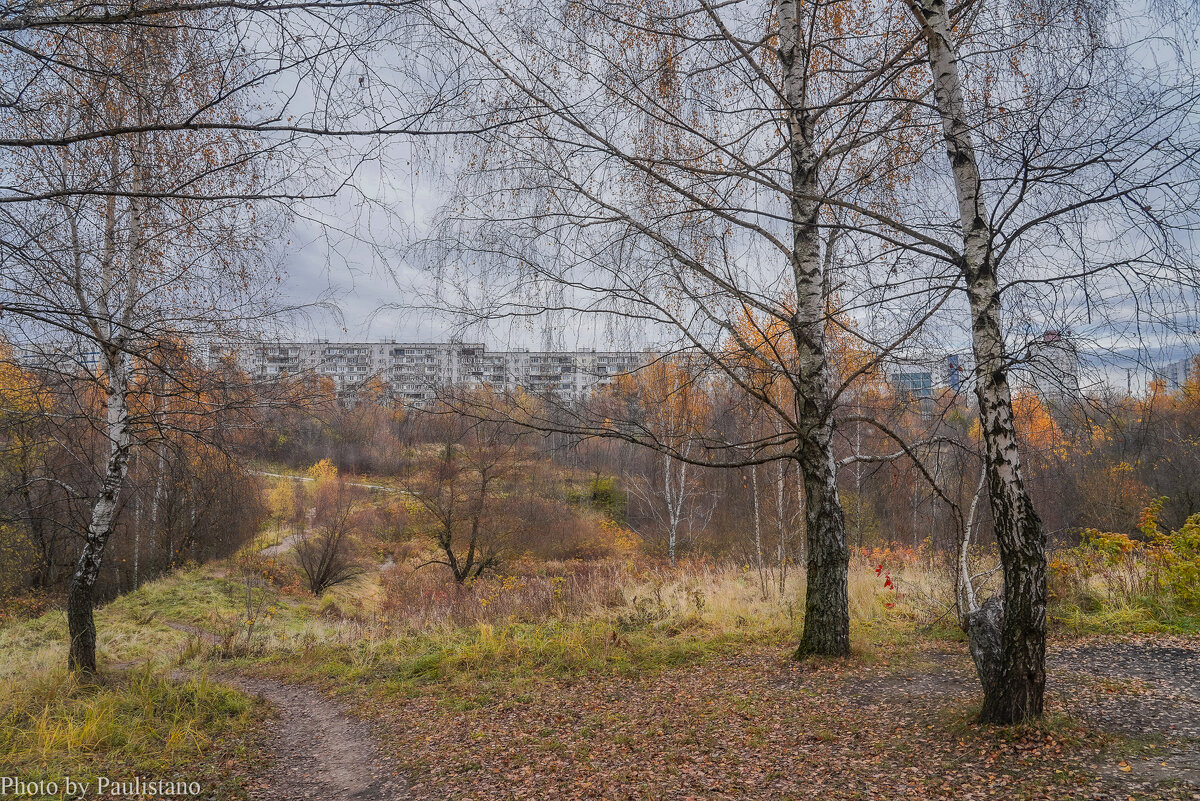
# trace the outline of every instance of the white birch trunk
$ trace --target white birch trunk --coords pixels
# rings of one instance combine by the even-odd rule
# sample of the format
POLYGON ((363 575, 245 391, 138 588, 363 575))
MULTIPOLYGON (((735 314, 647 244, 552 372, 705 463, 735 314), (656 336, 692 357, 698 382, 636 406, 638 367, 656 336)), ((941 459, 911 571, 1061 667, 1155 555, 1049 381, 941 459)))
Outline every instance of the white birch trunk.
POLYGON ((758 465, 752 465, 752 485, 755 553, 756 559, 756 570, 759 580, 761 597, 766 600, 768 594, 764 566, 762 542, 760 504, 759 497, 759 485, 757 471, 758 465))
POLYGON ((961 267, 966 282, 971 317, 976 386, 991 508, 1004 574, 1003 604, 986 605, 974 618, 972 650, 985 691, 981 721, 1010 725, 1042 714, 1045 677, 1045 645, 1046 569, 1044 531, 1022 481, 1000 311, 1001 295, 992 248, 992 234, 963 91, 958 58, 951 40, 952 26, 944 0, 907 0, 925 38, 934 87, 935 104, 941 119, 945 144, 957 194, 963 249, 961 267), (999 632, 989 630, 996 623, 1002 628, 999 632))
POLYGON ((110 444, 100 491, 93 503, 84 545, 68 588, 67 613, 70 637, 69 668, 94 673, 96 669, 95 653, 96 635, 93 617, 94 589, 100 572, 104 550, 113 530, 120 492, 124 485, 132 442, 128 425, 128 356, 123 351, 115 350, 105 354, 105 372, 108 394, 106 405, 106 431, 110 444))
POLYGON ((796 413, 798 439, 796 456, 802 467, 805 480, 807 555, 807 572, 804 628, 796 656, 801 657, 815 654, 841 656, 849 654, 848 574, 849 552, 846 540, 845 519, 837 488, 833 444, 833 417, 830 368, 825 350, 826 304, 821 254, 819 161, 814 144, 813 121, 807 98, 808 54, 805 43, 806 20, 798 0, 780 0, 778 6, 779 48, 786 113, 791 176, 792 271, 798 305, 791 328, 797 348, 796 413))

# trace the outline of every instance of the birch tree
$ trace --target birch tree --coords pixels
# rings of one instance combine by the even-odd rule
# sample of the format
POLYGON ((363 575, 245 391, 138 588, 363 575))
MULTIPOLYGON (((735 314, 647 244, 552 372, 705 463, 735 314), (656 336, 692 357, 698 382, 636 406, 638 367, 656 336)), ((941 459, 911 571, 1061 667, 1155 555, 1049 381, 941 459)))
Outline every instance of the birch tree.
POLYGON ((660 361, 638 372, 636 376, 622 376, 612 391, 620 400, 637 407, 636 414, 654 434, 656 440, 667 445, 665 449, 653 452, 645 469, 632 477, 628 491, 649 514, 655 534, 661 533, 669 560, 674 563, 678 548, 690 547, 701 533, 712 513, 712 502, 698 474, 703 468, 696 464, 704 457, 699 453, 698 434, 707 425, 711 410, 704 389, 687 371, 686 367, 669 361, 660 361))
MULTIPOLYGON (((984 690, 981 720, 1006 725, 1042 715, 1045 680, 1046 596, 1045 534, 1027 489, 1015 424, 1010 374, 1028 349, 1013 344, 1004 316, 1020 303, 1046 326, 1067 309, 1084 314, 1093 332, 1097 322, 1146 325, 1153 321, 1127 293, 1130 287, 1172 310, 1195 300, 1196 269, 1188 255, 1196 190, 1196 84, 1186 63, 1164 68, 1139 62, 1139 41, 1120 40, 1121 22, 1099 5, 1046 3, 1035 9, 1018 3, 948 4, 942 0, 906 0, 913 21, 922 38, 932 87, 934 118, 954 193, 944 209, 958 240, 947 239, 966 294, 975 391, 985 453, 986 487, 1004 572, 1003 596, 982 605, 970 617, 971 648, 984 690)), ((1099 328, 1105 339, 1124 339, 1117 330, 1099 328)), ((965 555, 959 561, 969 584, 965 555)))
MULTIPOLYGON (((225 132, 153 132, 153 120, 208 95, 211 74, 238 58, 227 42, 208 38, 201 25, 160 26, 82 34, 56 55, 89 79, 75 81, 70 92, 51 81, 39 95, 46 125, 99 130, 132 129, 122 136, 89 137, 69 147, 33 148, 17 151, 9 164, 23 186, 42 201, 5 205, 1 222, 6 246, 0 289, 7 306, 19 307, 25 323, 7 332, 39 366, 60 371, 71 382, 84 381, 95 400, 81 399, 79 409, 96 412, 92 420, 107 445, 97 461, 85 536, 67 592, 70 668, 87 672, 96 671, 95 588, 125 488, 131 460, 163 406, 145 400, 153 394, 197 393, 168 345, 230 336, 272 313, 270 270, 253 243, 269 236, 275 217, 245 201, 281 177, 265 160, 260 163, 252 140, 225 132)), ((220 112, 234 116, 239 108, 233 103, 220 112)), ((212 397, 188 405, 213 405, 212 397)))
MULTIPOLYGON (((469 320, 494 321, 596 316, 613 328, 633 324, 673 349, 705 362, 778 421, 775 432, 753 442, 702 441, 703 464, 742 468, 784 458, 796 463, 803 478, 808 588, 799 656, 848 654, 847 546, 833 450, 835 407, 845 385, 832 378, 826 341, 835 265, 893 270, 889 244, 864 242, 835 259, 836 236, 851 210, 869 215, 882 206, 907 166, 900 150, 886 145, 904 135, 916 38, 896 34, 900 12, 863 3, 734 2, 716 6, 691 0, 638 6, 544 0, 514 7, 476 7, 448 2, 435 16, 455 58, 468 54, 471 73, 487 77, 480 116, 520 109, 530 121, 497 129, 463 145, 465 170, 427 251, 444 280, 441 302, 469 320), (748 309, 760 316, 791 399, 785 404, 747 380, 726 346, 741 335, 733 321, 748 309)), ((569 425, 583 436, 617 436, 671 451, 632 422, 575 418, 569 425)), ((909 320, 888 332, 902 338, 909 320)))

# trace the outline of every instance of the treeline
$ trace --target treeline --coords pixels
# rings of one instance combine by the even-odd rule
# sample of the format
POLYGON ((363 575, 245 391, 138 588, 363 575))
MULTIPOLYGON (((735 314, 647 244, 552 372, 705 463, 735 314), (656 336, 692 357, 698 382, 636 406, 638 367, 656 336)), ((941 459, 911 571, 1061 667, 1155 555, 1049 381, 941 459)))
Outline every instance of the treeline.
MULTIPOLYGON (((804 560, 804 495, 800 473, 765 408, 748 403, 744 392, 719 375, 696 368, 685 359, 666 359, 620 379, 580 406, 522 393, 447 392, 439 405, 414 409, 393 401, 382 385, 372 382, 352 398, 337 398, 331 385, 310 384, 312 402, 274 407, 269 422, 243 441, 246 456, 302 468, 329 457, 343 473, 428 478, 454 447, 470 462, 481 440, 502 431, 512 444, 504 474, 523 464, 520 491, 509 483, 507 492, 548 505, 592 506, 638 535, 648 552, 670 558, 687 554, 736 559, 776 579, 804 560), (728 466, 726 442, 760 443, 743 449, 744 464, 728 466)), ((1155 382, 1144 395, 1045 396, 1030 388, 1015 391, 1014 408, 1029 488, 1053 544, 1074 545, 1080 532, 1091 528, 1136 534, 1139 511, 1155 497, 1169 497, 1163 521, 1174 528, 1200 509, 1200 452, 1192 445, 1200 435, 1200 386, 1195 378, 1174 392, 1155 382)), ((941 388, 923 394, 899 389, 876 373, 860 378, 838 413, 847 418, 833 444, 849 545, 861 549, 905 546, 956 559, 966 510, 979 490, 982 446, 973 394, 941 388)), ((552 549, 545 541, 557 513, 522 509, 521 515, 538 523, 521 537, 509 536, 508 550, 575 555, 587 552, 576 534, 563 529, 564 546, 552 549)), ((986 502, 978 506, 976 543, 995 544, 986 502)))
POLYGON ((302 469, 325 459, 331 460, 342 473, 392 475, 400 471, 405 448, 429 438, 428 426, 418 425, 402 404, 394 403, 384 385, 376 379, 366 382, 352 395, 338 396, 329 380, 314 376, 302 376, 290 386, 291 402, 274 405, 262 411, 261 425, 245 436, 247 456, 302 469))
MULTIPOLYGON (((673 455, 618 439, 584 448, 593 466, 617 475, 629 494, 629 523, 665 554, 674 549, 704 553, 739 554, 753 560, 802 559, 804 515, 799 472, 782 447, 773 444, 768 414, 747 405, 743 395, 723 381, 663 378, 661 367, 596 400, 606 405, 593 418, 616 420, 639 438, 667 445, 673 455), (761 441, 755 455, 769 461, 727 469, 686 464, 685 460, 706 461, 706 443, 761 441), (679 389, 683 381, 696 382, 686 394, 679 389)), ((1052 545, 1075 545, 1081 531, 1092 528, 1136 535, 1139 513, 1154 497, 1168 497, 1163 522, 1175 528, 1200 509, 1200 451, 1194 445, 1200 435, 1200 380, 1194 379, 1173 392, 1156 383, 1141 397, 1121 394, 1046 397, 1029 388, 1014 392, 1014 410, 1027 483, 1052 545)), ((960 544, 964 514, 979 491, 982 445, 973 393, 939 389, 921 397, 876 379, 865 381, 837 413, 850 419, 840 427, 833 445, 849 546, 857 548, 924 547, 953 560, 960 544)), ((985 502, 978 505, 976 543, 994 545, 990 511, 985 502)))
MULTIPOLYGON (((356 513, 356 528, 402 550, 433 548, 431 560, 460 582, 524 557, 536 559, 594 558, 612 555, 624 531, 629 499, 612 473, 573 436, 532 431, 505 413, 502 419, 484 420, 460 412, 450 402, 415 408, 394 401, 378 382, 370 382, 354 396, 338 396, 330 382, 315 379, 299 381, 305 397, 289 404, 275 404, 264 412, 261 422, 240 441, 242 457, 319 477, 328 463, 342 481, 356 475, 385 481, 401 495, 382 494, 356 513)), ((274 516, 296 531, 302 528, 303 509, 294 509, 296 488, 283 483, 271 490, 268 503, 274 516)), ((517 410, 504 396, 477 389, 472 394, 495 409, 517 410)))
MULTIPOLYGON (((100 600, 130 590, 176 566, 230 554, 258 530, 263 516, 260 485, 236 456, 239 432, 246 428, 247 411, 257 403, 236 372, 222 376, 179 361, 168 370, 181 385, 168 387, 164 373, 158 373, 155 387, 141 382, 130 399, 131 436, 138 444, 126 467, 125 486, 118 497, 109 555, 100 569, 96 593, 100 600), (230 404, 229 379, 243 384, 241 402, 230 404)), ((86 371, 77 376, 61 369, 27 369, 6 358, 0 365, 0 596, 32 589, 57 594, 63 592, 75 571, 88 530, 94 497, 102 493, 110 441, 96 421, 105 419, 105 393, 86 371)))

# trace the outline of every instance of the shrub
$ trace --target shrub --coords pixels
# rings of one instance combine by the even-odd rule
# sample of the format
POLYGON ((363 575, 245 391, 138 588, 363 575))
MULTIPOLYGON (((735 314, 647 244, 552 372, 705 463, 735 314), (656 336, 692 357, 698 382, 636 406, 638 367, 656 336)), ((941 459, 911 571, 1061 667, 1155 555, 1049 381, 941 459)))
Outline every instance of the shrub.
POLYGON ((1136 539, 1120 532, 1106 532, 1092 529, 1084 530, 1080 546, 1057 553, 1049 564, 1049 585, 1051 597, 1071 604, 1086 612, 1098 612, 1105 604, 1167 611, 1174 610, 1189 612, 1200 610, 1200 514, 1191 516, 1178 531, 1164 532, 1159 528, 1159 521, 1166 498, 1157 498, 1143 509, 1136 524, 1142 539, 1136 539))
POLYGON ((589 483, 590 501, 592 508, 602 512, 611 519, 620 521, 624 519, 625 501, 624 495, 618 487, 616 477, 596 475, 589 483))
POLYGON ((511 539, 511 550, 552 561, 577 559, 592 560, 610 558, 623 549, 623 527, 609 518, 586 512, 559 501, 533 496, 513 500, 510 515, 516 523, 511 539))
POLYGON ((297 564, 313 594, 319 596, 329 588, 345 582, 361 574, 363 570, 358 560, 354 515, 361 493, 343 481, 330 479, 319 482, 315 494, 315 508, 312 515, 312 526, 297 534, 295 553, 297 564))

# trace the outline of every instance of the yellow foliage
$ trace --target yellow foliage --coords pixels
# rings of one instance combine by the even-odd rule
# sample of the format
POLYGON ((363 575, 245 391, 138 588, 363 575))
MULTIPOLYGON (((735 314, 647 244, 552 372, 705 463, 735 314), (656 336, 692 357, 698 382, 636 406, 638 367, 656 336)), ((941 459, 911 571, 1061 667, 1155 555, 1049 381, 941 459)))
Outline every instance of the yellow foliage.
MULTIPOLYGON (((750 376, 750 381, 783 405, 790 404, 794 390, 786 375, 798 369, 798 351, 795 338, 785 320, 779 317, 771 317, 765 321, 751 309, 745 307, 734 323, 735 332, 725 347, 726 355, 750 376)), ((878 354, 864 345, 856 332, 854 321, 838 311, 841 302, 834 296, 830 302, 830 311, 825 327, 825 354, 836 382, 849 382, 850 387, 860 393, 879 393, 883 387, 883 381, 875 363, 878 354)), ((792 303, 785 303, 785 309, 790 315, 792 303)))
POLYGON ((283 479, 275 482, 267 494, 266 503, 268 510, 273 517, 282 520, 288 518, 292 513, 295 507, 295 491, 294 482, 289 479, 283 479))
POLYGON ((311 466, 306 472, 307 476, 319 481, 327 479, 335 479, 338 475, 337 467, 328 458, 324 458, 311 466))
POLYGON ((635 401, 648 413, 647 426, 659 442, 680 449, 683 444, 697 436, 708 417, 709 400, 696 378, 683 365, 667 360, 658 360, 633 373, 619 376, 615 383, 617 393, 635 401))
POLYGON ((600 522, 600 527, 605 534, 611 536, 613 542, 618 550, 632 553, 640 550, 643 543, 642 539, 636 532, 609 518, 605 517, 600 522))
POLYGON ((1042 400, 1033 392, 1018 392, 1013 399, 1014 420, 1017 430, 1029 447, 1044 454, 1051 454, 1062 458, 1067 454, 1067 444, 1063 432, 1051 415, 1042 400))

